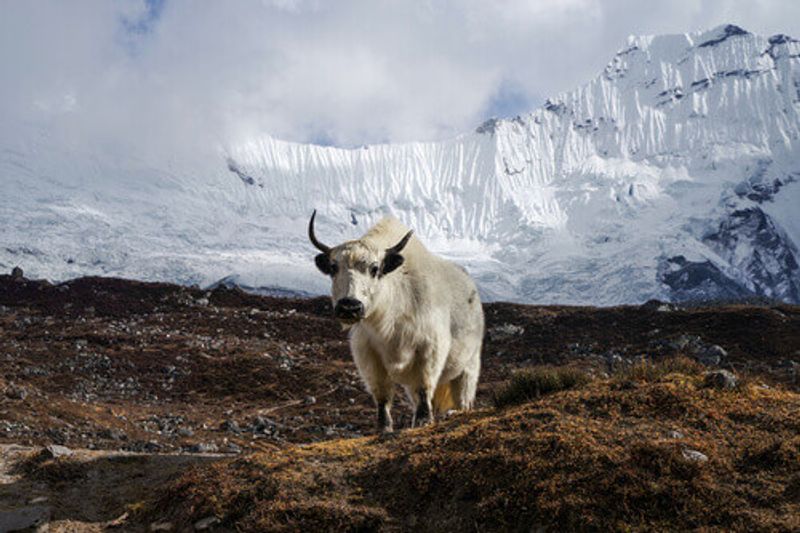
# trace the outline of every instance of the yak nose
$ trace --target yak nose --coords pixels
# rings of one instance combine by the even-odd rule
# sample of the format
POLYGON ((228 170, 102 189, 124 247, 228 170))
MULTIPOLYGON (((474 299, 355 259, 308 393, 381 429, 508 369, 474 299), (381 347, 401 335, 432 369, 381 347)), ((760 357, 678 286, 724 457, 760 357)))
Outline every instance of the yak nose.
POLYGON ((334 308, 334 314, 337 318, 352 319, 359 319, 363 317, 364 307, 362 303, 356 299, 347 297, 338 300, 334 308))

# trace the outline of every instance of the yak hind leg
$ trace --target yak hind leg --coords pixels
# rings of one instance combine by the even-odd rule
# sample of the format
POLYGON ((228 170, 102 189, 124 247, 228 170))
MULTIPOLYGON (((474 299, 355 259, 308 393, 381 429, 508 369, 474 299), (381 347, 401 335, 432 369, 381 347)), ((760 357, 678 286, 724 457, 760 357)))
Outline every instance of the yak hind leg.
POLYGON ((414 407, 413 427, 423 426, 434 422, 435 408, 441 399, 442 392, 446 392, 445 388, 440 392, 439 382, 446 362, 446 356, 450 347, 450 340, 446 339, 417 349, 417 365, 419 380, 417 386, 408 393, 414 407))
POLYGON ((450 382, 451 393, 455 409, 462 410, 468 410, 472 408, 475 399, 480 371, 480 346, 477 353, 473 357, 471 364, 460 374, 450 382))
POLYGON ((450 385, 454 408, 458 410, 468 410, 472 408, 476 394, 478 378, 478 372, 465 371, 451 381, 450 385))
POLYGON ((416 392, 414 396, 414 402, 415 406, 414 415, 412 421, 412 427, 420 427, 432 423, 434 419, 433 415, 432 396, 431 392, 424 387, 420 387, 416 392))
POLYGON ((428 424, 433 421, 433 415, 432 394, 423 386, 415 387, 404 385, 407 398, 412 407, 412 413, 411 428, 420 427, 428 424))

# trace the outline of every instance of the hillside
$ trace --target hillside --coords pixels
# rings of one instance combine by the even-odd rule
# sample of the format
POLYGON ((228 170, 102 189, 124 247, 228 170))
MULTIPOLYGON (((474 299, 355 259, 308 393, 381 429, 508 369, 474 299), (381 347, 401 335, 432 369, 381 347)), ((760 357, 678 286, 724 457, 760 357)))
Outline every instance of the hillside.
POLYGON ((647 381, 610 379, 500 412, 487 409, 456 417, 430 429, 408 431, 393 439, 340 440, 255 455, 194 469, 176 480, 156 505, 154 514, 188 525, 211 515, 219 518, 223 527, 248 530, 343 530, 430 531, 477 530, 481 531, 580 530, 613 531, 715 529, 743 531, 796 531, 800 526, 800 395, 749 385, 733 393, 704 389, 698 371, 684 369, 647 381))
MULTIPOLYGON (((797 528, 800 400, 797 377, 800 348, 800 309, 789 305, 678 307, 660 303, 607 308, 486 304, 487 332, 477 410, 420 430, 403 430, 387 441, 372 437, 373 409, 350 360, 345 337, 331 318, 327 299, 294 300, 259 296, 221 287, 212 291, 107 278, 83 278, 60 285, 0 275, 0 521, 32 508, 48 515, 52 531, 136 530, 169 521, 178 531, 207 518, 219 517, 218 529, 341 527, 390 530, 415 528, 529 529, 531 525, 588 529, 652 529, 668 525, 744 530, 792 530, 797 528), (518 371, 567 367, 588 376, 587 383, 516 405, 496 409, 492 399, 518 371), (704 372, 721 367, 735 371, 741 383, 730 391, 704 386, 704 372), (41 445, 64 445, 72 452, 56 459, 40 453, 41 445)), ((411 412, 402 403, 396 407, 398 427, 407 428, 411 412)))

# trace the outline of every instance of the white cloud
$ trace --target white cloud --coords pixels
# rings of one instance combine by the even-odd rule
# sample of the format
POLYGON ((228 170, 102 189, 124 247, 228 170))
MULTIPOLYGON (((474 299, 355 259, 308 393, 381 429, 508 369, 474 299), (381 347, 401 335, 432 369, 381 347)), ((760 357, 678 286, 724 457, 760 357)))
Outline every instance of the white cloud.
POLYGON ((505 0, 495 1, 285 0, 228 2, 167 0, 156 18, 146 2, 138 0, 22 1, 4 2, 0 8, 0 120, 0 138, 14 134, 12 125, 21 121, 46 124, 75 142, 108 142, 170 149, 264 133, 299 141, 325 141, 348 145, 372 142, 441 138, 474 128, 494 109, 510 109, 502 104, 506 94, 514 94, 514 105, 523 105, 568 89, 595 76, 630 34, 671 33, 706 28, 729 21, 763 34, 783 32, 800 36, 800 2, 789 0, 735 0, 644 2, 637 0, 505 0))

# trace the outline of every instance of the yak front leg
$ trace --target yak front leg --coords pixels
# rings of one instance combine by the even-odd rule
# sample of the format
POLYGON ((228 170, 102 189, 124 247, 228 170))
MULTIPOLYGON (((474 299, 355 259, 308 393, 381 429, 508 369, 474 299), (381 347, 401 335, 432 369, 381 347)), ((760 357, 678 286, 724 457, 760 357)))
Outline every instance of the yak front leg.
POLYGON ((391 415, 391 407, 394 394, 394 385, 384 367, 378 352, 371 347, 365 336, 354 333, 351 337, 351 349, 356 366, 368 391, 374 399, 377 410, 377 430, 382 433, 391 433, 393 429, 393 423, 391 415))
POLYGON ((377 407, 377 429, 382 433, 391 433, 393 430, 393 421, 391 415, 391 402, 386 400, 381 401, 376 399, 377 407))
POLYGON ((391 409, 394 393, 394 385, 389 378, 385 370, 378 360, 368 373, 362 371, 362 375, 369 391, 373 397, 377 410, 377 428, 380 433, 391 433, 393 430, 393 422, 391 414, 391 409))

